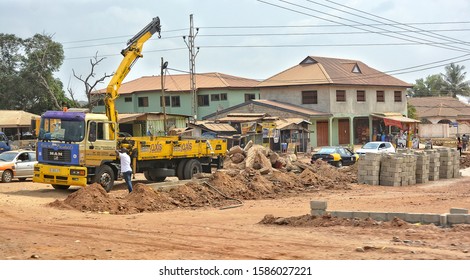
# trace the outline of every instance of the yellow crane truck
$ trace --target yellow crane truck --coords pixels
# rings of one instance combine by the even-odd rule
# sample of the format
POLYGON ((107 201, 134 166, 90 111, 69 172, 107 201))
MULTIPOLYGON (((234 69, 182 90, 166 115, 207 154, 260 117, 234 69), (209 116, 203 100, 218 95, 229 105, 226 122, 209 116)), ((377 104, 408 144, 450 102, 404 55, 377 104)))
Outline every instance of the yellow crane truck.
POLYGON ((112 189, 115 179, 120 178, 120 163, 114 151, 123 147, 130 151, 134 173, 143 173, 148 181, 163 182, 167 176, 176 176, 180 179, 190 179, 194 174, 204 172, 211 172, 212 166, 221 168, 227 151, 227 141, 222 139, 184 138, 176 136, 119 137, 118 117, 114 102, 119 95, 118 91, 122 82, 138 58, 142 57, 142 46, 156 32, 160 33, 160 21, 157 17, 129 41, 127 47, 121 52, 124 57, 106 89, 105 102, 106 114, 98 114, 77 110, 47 111, 41 117, 37 146, 37 163, 34 168, 33 182, 49 183, 56 189, 68 189, 71 185, 84 186, 97 182, 108 192, 112 189))

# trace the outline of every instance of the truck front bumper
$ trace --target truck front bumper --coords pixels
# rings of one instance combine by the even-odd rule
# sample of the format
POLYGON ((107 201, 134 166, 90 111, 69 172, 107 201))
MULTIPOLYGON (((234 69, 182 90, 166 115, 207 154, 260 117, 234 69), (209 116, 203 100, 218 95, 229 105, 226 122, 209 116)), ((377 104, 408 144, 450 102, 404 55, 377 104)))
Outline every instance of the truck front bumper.
POLYGON ((83 186, 87 186, 87 171, 86 167, 72 166, 60 166, 40 164, 35 164, 34 171, 33 182, 53 184, 56 185, 64 185, 71 186, 69 185, 83 186))

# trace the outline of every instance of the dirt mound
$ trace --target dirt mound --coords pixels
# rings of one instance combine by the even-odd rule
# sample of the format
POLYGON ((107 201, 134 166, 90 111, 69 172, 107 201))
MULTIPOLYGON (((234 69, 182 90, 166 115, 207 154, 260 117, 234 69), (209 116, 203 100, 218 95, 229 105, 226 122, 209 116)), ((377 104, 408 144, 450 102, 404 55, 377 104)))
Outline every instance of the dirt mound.
POLYGON ((56 200, 48 205, 59 208, 64 209, 74 209, 82 211, 101 212, 106 212, 115 213, 119 212, 123 205, 117 200, 109 196, 106 192, 100 185, 95 183, 90 185, 75 192, 71 194, 63 201, 56 200))
POLYGON ((349 183, 357 182, 357 175, 354 176, 353 174, 357 174, 357 169, 356 171, 352 168, 346 167, 338 169, 325 162, 321 160, 316 160, 313 164, 309 165, 303 164, 298 166, 304 169, 300 176, 300 180, 305 184, 314 186, 318 188, 331 189, 350 189, 349 183))
POLYGON ((464 169, 470 167, 470 156, 467 154, 461 157, 460 158, 460 169, 464 169))
POLYGON ((367 228, 371 227, 390 228, 407 228, 411 225, 406 222, 395 217, 392 221, 386 222, 379 222, 374 220, 370 218, 362 219, 350 219, 334 217, 328 214, 321 216, 315 216, 308 214, 300 216, 284 218, 285 217, 275 217, 271 214, 267 214, 259 223, 261 224, 272 225, 280 225, 296 227, 322 227, 343 226, 347 226, 367 228))

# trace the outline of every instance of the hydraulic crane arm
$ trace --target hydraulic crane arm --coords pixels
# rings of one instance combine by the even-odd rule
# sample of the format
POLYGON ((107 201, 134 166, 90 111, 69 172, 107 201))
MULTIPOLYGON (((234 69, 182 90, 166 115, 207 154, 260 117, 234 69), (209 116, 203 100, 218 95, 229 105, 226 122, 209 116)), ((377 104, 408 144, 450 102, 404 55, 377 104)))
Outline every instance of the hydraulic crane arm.
MULTIPOLYGON (((124 57, 108 85, 106 91, 105 101, 106 113, 108 120, 117 123, 118 119, 118 114, 115 108, 115 99, 117 99, 119 95, 118 91, 122 82, 130 71, 132 66, 136 62, 138 58, 142 57, 142 51, 143 45, 147 40, 151 38, 154 33, 158 32, 160 38, 161 27, 159 17, 154 17, 151 23, 150 23, 132 38, 127 42, 128 46, 120 52, 124 57)), ((110 139, 114 139, 115 131, 118 129, 113 127, 110 132, 110 139)))

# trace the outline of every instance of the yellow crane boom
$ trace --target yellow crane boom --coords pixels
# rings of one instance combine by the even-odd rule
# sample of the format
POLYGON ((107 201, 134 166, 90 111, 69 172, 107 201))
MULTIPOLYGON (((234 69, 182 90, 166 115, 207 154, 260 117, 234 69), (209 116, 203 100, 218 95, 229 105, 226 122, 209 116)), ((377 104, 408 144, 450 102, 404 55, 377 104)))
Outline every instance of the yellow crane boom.
MULTIPOLYGON (((142 57, 142 50, 144 43, 152 37, 154 33, 158 32, 160 37, 161 28, 159 17, 155 17, 148 25, 132 38, 128 42, 126 48, 121 51, 121 53, 124 57, 108 85, 106 90, 104 102, 105 102, 106 113, 107 119, 113 123, 118 123, 118 113, 115 108, 115 101, 119 96, 118 91, 122 82, 130 71, 132 66, 136 62, 138 58, 142 57)), ((114 139, 115 135, 115 131, 119 128, 113 126, 109 133, 110 139, 114 139)))

